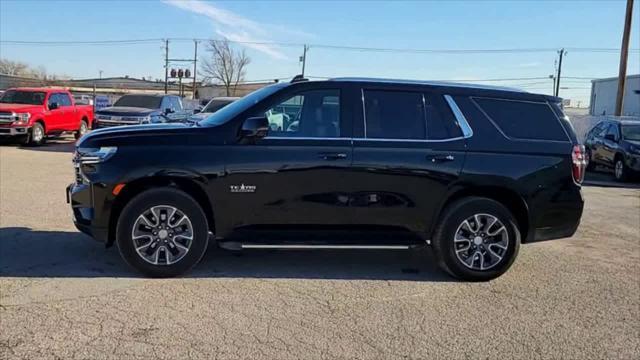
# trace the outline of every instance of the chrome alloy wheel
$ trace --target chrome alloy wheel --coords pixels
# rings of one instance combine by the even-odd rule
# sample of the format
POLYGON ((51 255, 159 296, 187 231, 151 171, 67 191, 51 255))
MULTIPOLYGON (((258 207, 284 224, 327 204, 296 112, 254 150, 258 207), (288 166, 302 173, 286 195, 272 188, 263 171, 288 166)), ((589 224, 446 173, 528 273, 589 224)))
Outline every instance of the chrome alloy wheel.
POLYGON ((171 265, 181 260, 188 252, 190 248, 194 237, 193 228, 191 221, 182 211, 172 206, 164 205, 160 205, 148 209, 137 218, 133 226, 132 233, 132 240, 136 251, 141 258, 154 265, 171 265))
POLYGON ((32 131, 33 131, 32 135, 34 143, 35 142, 40 142, 44 137, 44 133, 42 127, 38 126, 34 126, 32 131))
POLYGON ((458 227, 455 234, 454 242, 454 246, 457 258, 462 264, 471 269, 483 271, 488 270, 496 266, 505 256, 507 252, 509 244, 509 236, 506 227, 499 219, 492 215, 486 214, 475 214, 462 222, 458 227))
POLYGON ((615 178, 618 179, 618 180, 623 178, 624 174, 624 164, 622 160, 616 160, 614 170, 615 178))

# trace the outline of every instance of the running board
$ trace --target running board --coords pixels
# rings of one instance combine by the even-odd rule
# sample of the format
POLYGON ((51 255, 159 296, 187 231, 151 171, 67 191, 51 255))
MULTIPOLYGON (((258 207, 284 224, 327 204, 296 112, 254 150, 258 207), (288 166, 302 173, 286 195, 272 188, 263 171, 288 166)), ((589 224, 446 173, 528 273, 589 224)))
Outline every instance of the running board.
POLYGON ((321 245, 285 244, 241 244, 241 249, 361 249, 384 250, 405 250, 410 249, 410 245, 321 245))

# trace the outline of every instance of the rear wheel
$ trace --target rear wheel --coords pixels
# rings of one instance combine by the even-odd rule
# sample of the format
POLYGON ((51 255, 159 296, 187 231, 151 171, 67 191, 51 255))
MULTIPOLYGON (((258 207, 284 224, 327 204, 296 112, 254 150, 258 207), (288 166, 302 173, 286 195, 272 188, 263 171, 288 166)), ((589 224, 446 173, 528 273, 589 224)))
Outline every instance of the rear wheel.
POLYGON ((88 125, 86 121, 87 120, 82 120, 79 127, 78 131, 75 132, 74 136, 76 140, 82 137, 88 130, 88 125))
POLYGON ((496 278, 508 270, 515 260, 520 246, 520 233, 515 219, 509 210, 501 204, 491 199, 478 197, 470 197, 459 200, 448 206, 434 233, 433 244, 434 251, 441 267, 455 277, 471 281, 486 281, 496 278))
POLYGON ((171 277, 185 273, 198 263, 204 254, 208 243, 208 229, 206 217, 197 202, 187 194, 179 190, 167 187, 148 190, 134 197, 124 208, 119 218, 116 231, 116 242, 120 253, 127 263, 147 276, 154 277, 171 277))

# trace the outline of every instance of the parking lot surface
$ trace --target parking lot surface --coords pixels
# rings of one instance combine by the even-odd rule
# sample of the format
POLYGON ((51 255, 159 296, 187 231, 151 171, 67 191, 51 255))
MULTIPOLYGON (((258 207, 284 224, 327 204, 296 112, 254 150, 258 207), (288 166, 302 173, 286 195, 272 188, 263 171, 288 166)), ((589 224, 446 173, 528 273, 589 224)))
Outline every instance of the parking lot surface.
POLYGON ((201 263, 188 277, 172 279, 144 279, 127 267, 114 248, 109 249, 74 230, 63 189, 74 178, 71 163, 72 143, 66 139, 38 148, 23 148, 11 145, 0 146, 0 358, 127 359, 237 358, 256 359, 310 359, 503 358, 636 359, 640 357, 640 190, 636 187, 607 187, 606 176, 599 176, 592 186, 585 186, 586 208, 580 228, 574 238, 524 245, 514 265, 504 276, 487 283, 456 282, 436 268, 428 251, 253 251, 235 254, 211 248, 201 263))

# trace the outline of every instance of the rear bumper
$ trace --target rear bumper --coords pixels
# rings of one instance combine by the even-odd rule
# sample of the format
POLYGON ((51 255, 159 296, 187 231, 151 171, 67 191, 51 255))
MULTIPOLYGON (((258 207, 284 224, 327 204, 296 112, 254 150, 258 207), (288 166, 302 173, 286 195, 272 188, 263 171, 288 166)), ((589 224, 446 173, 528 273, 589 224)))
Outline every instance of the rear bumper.
POLYGON ((581 189, 577 188, 575 191, 571 191, 564 193, 564 201, 558 201, 548 204, 544 210, 534 221, 525 242, 527 243, 566 238, 573 236, 579 227, 584 207, 584 198, 583 200, 581 189))
POLYGON ((0 128, 0 136, 23 136, 28 135, 30 127, 28 126, 18 126, 14 127, 4 127, 0 128))

